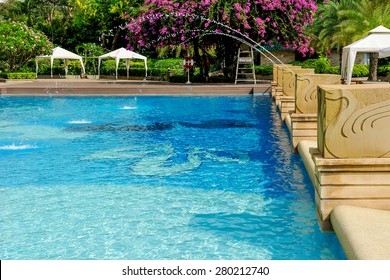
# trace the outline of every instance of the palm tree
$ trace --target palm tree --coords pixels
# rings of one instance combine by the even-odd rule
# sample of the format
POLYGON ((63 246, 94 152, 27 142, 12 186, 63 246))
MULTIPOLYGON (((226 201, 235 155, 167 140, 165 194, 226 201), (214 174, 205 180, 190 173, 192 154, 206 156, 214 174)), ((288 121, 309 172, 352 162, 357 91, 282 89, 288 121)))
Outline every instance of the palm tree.
MULTIPOLYGON (((323 51, 329 51, 335 47, 339 52, 341 64, 342 51, 343 47, 367 35, 370 30, 380 25, 390 27, 390 2, 381 0, 337 0, 321 5, 317 13, 317 18, 313 27, 312 32, 316 38, 315 47, 323 51)), ((369 80, 376 80, 377 78, 378 53, 370 53, 370 63, 369 80)))
POLYGON ((343 27, 340 26, 340 22, 342 21, 341 16, 342 11, 355 9, 359 3, 359 1, 347 0, 341 0, 337 1, 331 1, 320 6, 316 14, 317 16, 311 31, 315 38, 314 43, 315 47, 323 52, 328 52, 335 48, 336 48, 339 53, 339 62, 341 67, 342 51, 343 47, 351 43, 351 32, 350 28, 342 30, 343 27))
MULTIPOLYGON (((370 30, 380 25, 390 27, 390 2, 381 0, 361 0, 360 4, 351 9, 340 10, 338 13, 340 20, 340 22, 337 27, 340 31, 339 36, 345 37, 346 36, 350 38, 351 42, 355 41, 367 35, 370 30)), ((369 80, 377 80, 378 53, 370 53, 370 63, 369 80)))

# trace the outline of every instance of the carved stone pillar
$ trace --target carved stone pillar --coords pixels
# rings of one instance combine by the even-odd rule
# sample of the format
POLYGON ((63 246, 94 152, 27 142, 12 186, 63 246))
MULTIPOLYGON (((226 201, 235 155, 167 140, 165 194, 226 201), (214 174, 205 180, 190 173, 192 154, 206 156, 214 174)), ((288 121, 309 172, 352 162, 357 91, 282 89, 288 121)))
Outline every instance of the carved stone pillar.
POLYGON ((315 196, 317 213, 321 227, 325 230, 332 229, 328 218, 334 206, 342 204, 373 208, 386 210, 390 210, 390 84, 368 84, 359 85, 319 86, 318 95, 318 136, 317 143, 318 149, 312 149, 311 153, 315 168, 315 196))
POLYGON ((294 151, 301 140, 317 141, 317 109, 318 105, 317 94, 317 87, 320 85, 324 85, 341 84, 341 75, 319 74, 297 74, 295 77, 296 80, 295 103, 294 113, 291 114, 291 132, 290 134, 294 151))

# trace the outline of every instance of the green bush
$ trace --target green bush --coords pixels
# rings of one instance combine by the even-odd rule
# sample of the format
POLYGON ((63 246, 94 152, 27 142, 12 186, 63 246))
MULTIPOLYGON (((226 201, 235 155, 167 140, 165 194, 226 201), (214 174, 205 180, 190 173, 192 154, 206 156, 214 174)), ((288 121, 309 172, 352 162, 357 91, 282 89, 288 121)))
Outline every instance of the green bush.
POLYGON ((315 69, 315 73, 319 74, 322 73, 327 73, 328 68, 332 67, 331 66, 330 61, 327 57, 319 57, 321 58, 313 59, 308 59, 302 62, 303 61, 296 61, 292 63, 295 66, 300 66, 303 68, 311 68, 315 69))
POLYGON ((36 73, 31 73, 32 72, 28 73, 8 73, 6 78, 11 79, 35 79, 36 77, 36 73))
POLYGON ((326 69, 324 73, 327 74, 340 74, 340 66, 330 66, 330 67, 326 69))
POLYGON ((273 71, 273 66, 255 66, 255 72, 257 75, 261 75, 265 76, 272 75, 273 71))
MULTIPOLYGON (((129 76, 138 76, 142 77, 145 76, 145 70, 144 63, 142 60, 141 62, 137 61, 130 61, 129 76)), ((100 74, 103 75, 115 75, 116 64, 115 60, 111 59, 106 59, 108 60, 102 60, 101 66, 100 69, 100 74)), ((126 64, 125 60, 120 60, 120 62, 118 66, 118 75, 121 76, 126 76, 127 74, 126 64)), ((88 70, 87 73, 89 73, 88 70)))
POLYGON ((171 73, 172 71, 173 76, 177 76, 184 75, 183 66, 183 59, 181 58, 171 58, 167 59, 151 59, 148 64, 149 72, 151 76, 162 76, 167 77, 168 75, 168 69, 171 73))
POLYGON ((378 67, 377 75, 380 76, 388 76, 386 75, 390 74, 390 63, 389 65, 385 65, 379 66, 378 67))
POLYGON ((352 76, 355 77, 365 77, 369 75, 369 66, 367 65, 359 64, 355 64, 353 69, 352 76))
MULTIPOLYGON (((54 77, 55 76, 64 76, 65 74, 65 64, 63 60, 59 59, 55 59, 54 61, 52 70, 50 64, 50 60, 48 59, 40 60, 39 59, 38 66, 38 75, 50 75, 52 71, 54 77)), ((68 75, 80 75, 82 71, 80 62, 77 60, 69 60, 68 63, 68 75)))

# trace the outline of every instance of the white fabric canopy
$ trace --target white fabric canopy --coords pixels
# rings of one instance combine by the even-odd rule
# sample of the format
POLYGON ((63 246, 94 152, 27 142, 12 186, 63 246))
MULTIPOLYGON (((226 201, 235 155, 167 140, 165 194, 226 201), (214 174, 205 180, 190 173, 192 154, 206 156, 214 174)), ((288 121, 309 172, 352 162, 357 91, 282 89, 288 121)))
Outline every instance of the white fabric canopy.
POLYGON ((389 57, 390 55, 390 47, 383 49, 380 51, 379 52, 379 58, 389 57))
POLYGON ((57 48, 54 48, 51 55, 47 55, 39 56, 36 57, 36 75, 38 75, 38 59, 44 59, 46 58, 51 60, 51 77, 53 77, 53 63, 54 59, 64 59, 65 63, 65 75, 67 75, 68 69, 68 60, 71 59, 76 59, 80 61, 82 69, 82 73, 85 74, 85 68, 82 59, 82 57, 76 54, 66 50, 60 47, 55 47, 57 48))
MULTIPOLYGON (((342 78, 346 78, 346 83, 350 84, 352 77, 352 72, 357 52, 363 52, 368 53, 375 52, 380 53, 384 49, 390 47, 390 29, 382 26, 379 26, 369 32, 369 35, 343 48, 341 72, 342 78)), ((389 55, 390 57, 390 50, 389 55)))
POLYGON ((107 58, 112 58, 116 60, 116 79, 118 79, 118 68, 120 59, 125 59, 126 61, 127 77, 129 77, 130 60, 133 59, 139 59, 144 60, 145 70, 145 79, 147 76, 147 57, 126 49, 124 48, 120 48, 104 55, 99 56, 98 61, 98 74, 100 77, 100 72, 101 60, 107 58))

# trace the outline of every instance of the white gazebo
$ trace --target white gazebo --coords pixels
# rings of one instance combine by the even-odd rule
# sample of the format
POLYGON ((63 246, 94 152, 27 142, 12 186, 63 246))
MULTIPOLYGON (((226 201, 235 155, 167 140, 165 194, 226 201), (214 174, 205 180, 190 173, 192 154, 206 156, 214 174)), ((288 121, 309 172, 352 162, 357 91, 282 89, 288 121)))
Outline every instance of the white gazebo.
POLYGON ((101 60, 103 59, 110 58, 115 59, 116 63, 116 79, 118 79, 118 68, 120 59, 126 59, 127 79, 129 76, 130 60, 135 59, 139 59, 144 60, 145 70, 145 80, 147 76, 147 57, 126 49, 124 48, 120 48, 109 53, 99 56, 98 61, 98 74, 100 77, 100 72, 101 60))
POLYGON ((51 77, 53 77, 53 63, 54 59, 64 59, 65 63, 65 75, 67 75, 68 69, 68 60, 71 59, 75 59, 80 61, 82 70, 82 74, 85 74, 85 68, 82 59, 82 57, 76 54, 64 49, 60 47, 57 47, 52 50, 52 54, 50 55, 37 56, 36 59, 36 75, 38 75, 38 60, 41 59, 50 59, 51 63, 51 77))
POLYGON ((380 57, 390 56, 390 49, 386 52, 382 50, 390 47, 390 29, 382 26, 379 26, 372 30, 371 30, 367 36, 343 48, 341 72, 342 78, 346 78, 346 83, 350 84, 352 77, 352 73, 355 60, 357 52, 372 53, 379 53, 380 57), (383 52, 381 55, 381 51, 383 52))
POLYGON ((383 49, 380 51, 379 52, 379 58, 389 57, 390 55, 390 47, 383 49))

